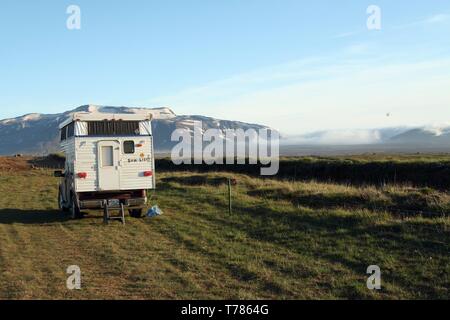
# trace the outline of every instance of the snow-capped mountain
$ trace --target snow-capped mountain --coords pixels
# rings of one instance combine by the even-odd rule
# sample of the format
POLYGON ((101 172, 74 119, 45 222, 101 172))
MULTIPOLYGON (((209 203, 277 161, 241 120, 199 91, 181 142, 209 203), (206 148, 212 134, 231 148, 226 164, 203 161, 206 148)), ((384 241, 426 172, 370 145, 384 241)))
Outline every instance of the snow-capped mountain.
POLYGON ((29 154, 41 154, 59 151, 59 141, 58 126, 63 121, 72 113, 77 112, 125 113, 153 113, 153 119, 152 123, 154 136, 154 146, 156 151, 161 152, 169 151, 177 142, 172 142, 170 138, 174 129, 183 129, 191 132, 192 130, 194 121, 202 121, 203 130, 213 128, 222 130, 241 128, 245 130, 252 128, 258 130, 266 127, 255 124, 251 124, 235 121, 230 121, 201 116, 177 115, 169 108, 135 108, 103 106, 87 105, 59 114, 30 114, 11 119, 0 120, 0 155, 8 155, 20 153, 29 154))
POLYGON ((409 130, 393 137, 389 141, 389 143, 401 144, 418 145, 430 145, 439 146, 450 147, 450 127, 442 126, 435 126, 433 127, 426 127, 409 130))
MULTIPOLYGON (((169 152, 176 143, 171 141, 171 134, 176 129, 181 129, 193 133, 193 121, 202 121, 203 130, 212 128, 221 130, 230 129, 263 129, 268 127, 236 121, 221 120, 198 115, 177 115, 169 108, 134 108, 86 105, 60 114, 30 114, 11 119, 0 120, 0 155, 9 155, 18 153, 31 154, 41 154, 59 151, 58 125, 74 112, 131 113, 153 113, 153 119, 152 123, 153 129, 155 151, 160 152, 169 152)), ((348 130, 326 130, 295 136, 282 136, 281 143, 281 153, 294 155, 299 154, 313 154, 370 152, 450 152, 450 126, 435 126, 417 128, 407 127, 374 129, 348 130)))

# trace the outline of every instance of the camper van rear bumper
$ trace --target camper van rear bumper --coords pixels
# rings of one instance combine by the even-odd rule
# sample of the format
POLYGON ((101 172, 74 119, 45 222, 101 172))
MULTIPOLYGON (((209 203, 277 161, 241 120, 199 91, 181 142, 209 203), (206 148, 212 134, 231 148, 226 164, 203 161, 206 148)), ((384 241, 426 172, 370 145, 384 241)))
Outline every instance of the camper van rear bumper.
POLYGON ((105 199, 87 200, 79 201, 79 205, 80 209, 100 209, 104 208, 106 203, 108 203, 108 207, 119 207, 122 202, 124 206, 130 208, 137 208, 145 206, 147 199, 145 198, 131 198, 133 199, 117 200, 116 201, 109 199, 105 199))

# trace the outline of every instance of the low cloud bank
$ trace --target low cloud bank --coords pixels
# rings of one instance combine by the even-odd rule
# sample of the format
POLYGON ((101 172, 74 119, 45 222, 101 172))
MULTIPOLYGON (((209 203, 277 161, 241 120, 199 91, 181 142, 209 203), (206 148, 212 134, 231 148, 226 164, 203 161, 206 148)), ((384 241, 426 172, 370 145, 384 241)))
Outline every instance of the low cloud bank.
POLYGON ((387 129, 351 129, 333 130, 321 131, 302 135, 288 136, 284 136, 281 142, 284 145, 362 145, 382 143, 391 138, 408 130, 407 128, 391 128, 387 129))

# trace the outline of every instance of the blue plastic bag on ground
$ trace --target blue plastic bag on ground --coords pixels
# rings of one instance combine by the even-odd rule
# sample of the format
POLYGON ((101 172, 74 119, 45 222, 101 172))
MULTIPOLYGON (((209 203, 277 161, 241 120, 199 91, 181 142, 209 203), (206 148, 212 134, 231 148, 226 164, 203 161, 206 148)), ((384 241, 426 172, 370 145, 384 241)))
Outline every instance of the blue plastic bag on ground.
POLYGON ((156 205, 154 206, 148 210, 147 215, 149 217, 155 217, 163 214, 162 210, 156 205))

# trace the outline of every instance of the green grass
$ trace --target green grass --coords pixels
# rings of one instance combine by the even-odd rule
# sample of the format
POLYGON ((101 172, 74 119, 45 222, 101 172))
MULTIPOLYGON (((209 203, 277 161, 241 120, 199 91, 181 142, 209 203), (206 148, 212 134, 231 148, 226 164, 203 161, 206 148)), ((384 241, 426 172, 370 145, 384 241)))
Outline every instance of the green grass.
MULTIPOLYGON (((370 155, 348 156, 319 157, 315 156, 295 157, 282 157, 279 162, 279 169, 276 176, 270 177, 278 180, 305 181, 314 180, 324 182, 331 182, 339 184, 349 184, 363 186, 369 185, 378 187, 392 184, 396 185, 400 184, 426 188, 432 188, 442 190, 450 190, 450 155, 446 154, 438 155, 370 155)), ((207 173, 211 171, 226 172, 232 172, 240 174, 245 174, 255 177, 261 177, 260 165, 212 165, 174 165, 169 158, 157 159, 157 171, 191 171, 207 173)))
POLYGON ((73 221, 56 210, 57 181, 49 171, 34 170, 14 173, 0 172, 0 298, 77 299, 133 298, 144 299, 336 299, 414 299, 449 298, 450 239, 448 210, 449 194, 430 189, 417 189, 405 186, 359 187, 311 182, 286 182, 225 173, 175 173, 159 172, 157 191, 152 195, 151 204, 158 204, 165 213, 158 218, 128 219, 125 227, 117 223, 103 226, 100 212, 92 212, 86 219, 73 221), (374 263, 382 269, 382 290, 376 292, 366 289, 366 268, 374 263), (66 290, 66 267, 77 264, 82 270, 82 291, 66 290), (227 188, 217 177, 234 177, 238 182, 233 188, 233 214, 228 214, 227 188), (438 212, 438 217, 410 211, 415 203, 420 210, 438 212))

